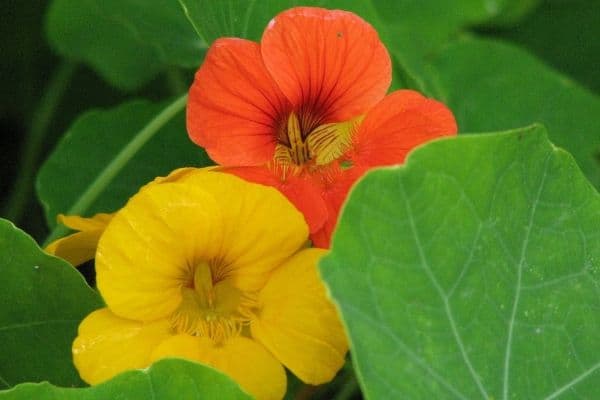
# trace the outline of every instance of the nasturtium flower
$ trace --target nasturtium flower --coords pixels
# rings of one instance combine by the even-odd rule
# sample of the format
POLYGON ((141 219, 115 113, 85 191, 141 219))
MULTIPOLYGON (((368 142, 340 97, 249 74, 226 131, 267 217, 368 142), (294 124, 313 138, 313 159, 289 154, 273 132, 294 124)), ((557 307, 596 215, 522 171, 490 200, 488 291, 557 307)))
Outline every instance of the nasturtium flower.
MULTIPOLYGON (((47 253, 64 259, 74 266, 78 266, 90 260, 94 259, 99 239, 115 213, 98 213, 91 217, 84 217, 76 215, 67 215, 59 214, 57 217, 57 222, 75 231, 48 244, 44 249, 47 253)), ((157 177, 151 182, 145 185, 142 189, 148 186, 164 183, 176 181, 187 174, 196 170, 195 168, 180 168, 173 171, 166 177, 157 177)), ((208 167, 203 170, 214 170, 214 167, 208 167)))
POLYGON ((236 38, 220 38, 211 45, 190 89, 187 111, 187 129, 192 140, 206 149, 211 158, 230 172, 248 180, 276 187, 302 211, 309 225, 313 244, 327 248, 341 206, 352 184, 370 168, 401 163, 409 151, 419 144, 441 136, 455 134, 457 129, 453 115, 443 104, 410 90, 400 90, 385 96, 391 81, 391 63, 389 54, 373 28, 357 15, 345 11, 306 7, 298 7, 283 12, 270 21, 259 43, 236 38))
POLYGON ((100 238, 96 255, 97 286, 107 306, 88 315, 80 325, 73 347, 74 362, 83 380, 92 384, 101 382, 124 370, 147 367, 155 360, 165 357, 181 357, 206 363, 228 374, 257 399, 282 399, 286 390, 285 366, 304 382, 318 384, 330 381, 344 363, 347 341, 335 308, 329 300, 315 266, 326 250, 307 247, 308 228, 302 214, 274 188, 247 182, 233 175, 211 171, 187 169, 174 180, 145 186, 113 217, 100 238))
POLYGON ((48 253, 64 259, 74 266, 80 265, 94 258, 98 241, 106 226, 112 218, 112 214, 100 213, 88 218, 72 215, 68 216, 60 214, 57 218, 57 222, 70 228, 76 231, 76 232, 54 241, 48 245, 44 250, 48 253))

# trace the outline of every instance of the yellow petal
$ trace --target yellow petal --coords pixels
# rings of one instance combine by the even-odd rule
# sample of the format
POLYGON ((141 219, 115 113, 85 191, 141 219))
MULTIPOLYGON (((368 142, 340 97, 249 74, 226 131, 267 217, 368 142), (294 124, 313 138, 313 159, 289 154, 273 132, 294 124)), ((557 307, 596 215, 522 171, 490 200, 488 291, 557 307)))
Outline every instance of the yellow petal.
POLYGON ((57 217, 57 221, 62 224, 74 230, 81 231, 103 230, 110 221, 114 215, 114 213, 99 213, 90 218, 87 218, 74 215, 67 215, 59 214, 57 217))
MULTIPOLYGON (((179 168, 171 172, 165 177, 157 177, 151 182, 144 187, 150 185, 163 183, 176 182, 186 176, 187 174, 192 173, 199 170, 197 168, 189 167, 185 167, 183 168, 179 168)), ((206 167, 201 170, 207 170, 212 169, 215 167, 206 167)))
POLYGON ((327 164, 337 159, 347 152, 352 144, 352 138, 356 129, 364 118, 362 115, 351 120, 337 123, 330 123, 319 126, 308 135, 307 140, 307 145, 311 156, 315 161, 317 165, 322 165, 327 164))
POLYGON ((72 347, 74 363, 82 379, 88 383, 95 384, 106 380, 121 372, 131 369, 145 368, 151 364, 150 355, 158 344, 169 337, 169 322, 164 320, 148 323, 143 323, 120 318, 111 313, 106 307, 93 312, 85 318, 79 326, 78 335, 74 342, 72 347))
POLYGON ((217 346, 211 339, 186 335, 178 335, 165 340, 157 347, 152 356, 154 360, 166 357, 179 357, 198 361, 209 365, 223 372, 239 383, 242 388, 259 400, 282 400, 286 390, 286 376, 282 365, 261 345, 248 338, 242 337, 237 337, 217 346))
MULTIPOLYGON (((90 218, 81 217, 76 215, 67 215, 59 214, 57 217, 57 222, 77 231, 80 231, 57 240, 49 244, 45 249, 46 252, 64 259, 74 266, 78 266, 94 258, 99 238, 115 213, 99 213, 90 218)), ((196 168, 181 168, 173 171, 166 177, 157 177, 151 182, 145 185, 142 189, 146 188, 152 185, 171 182, 175 182, 189 173, 199 170, 196 168)), ((202 170, 210 170, 216 167, 207 167, 202 170)))
POLYGON ((130 199, 127 205, 117 213, 100 239, 96 259, 97 285, 106 303, 115 314, 125 318, 147 321, 168 317, 181 303, 181 288, 190 284, 193 279, 193 267, 200 261, 213 259, 220 250, 223 235, 221 225, 221 205, 217 204, 213 196, 198 186, 175 183, 148 186, 130 199))
POLYGON ((90 232, 78 232, 59 239, 53 242, 45 248, 46 252, 61 258, 67 261, 74 266, 78 266, 94 258, 98 241, 102 231, 92 231, 90 232))
POLYGON ((304 382, 312 384, 320 384, 331 380, 344 363, 345 355, 348 348, 347 340, 336 309, 328 298, 325 288, 318 274, 317 261, 325 254, 327 250, 313 248, 300 251, 274 272, 259 296, 260 310, 257 319, 251 323, 251 334, 268 349, 289 369, 304 382))
POLYGON ((71 216, 59 215, 57 219, 61 223, 70 228, 80 231, 57 240, 48 245, 45 249, 47 253, 57 256, 66 260, 74 266, 80 265, 94 258, 99 238, 102 234, 105 228, 112 218, 113 214, 97 214, 91 218, 87 218, 76 216, 71 216))
POLYGON ((186 171, 176 181, 146 186, 127 203, 115 216, 100 239, 96 260, 97 285, 109 308, 120 317, 146 321, 167 317, 175 311, 182 301, 181 288, 192 286, 195 267, 200 263, 207 262, 220 265, 212 271, 215 281, 228 280, 231 285, 244 292, 260 290, 271 272, 307 241, 308 229, 302 215, 275 189, 247 182, 230 174, 202 170, 186 171))
POLYGON ((302 215, 283 195, 273 188, 256 184, 250 184, 235 176, 215 171, 208 173, 202 171, 186 175, 178 181, 205 188, 212 193, 219 203, 223 205, 223 248, 222 255, 224 262, 230 266, 235 284, 239 288, 246 291, 258 290, 263 287, 270 272, 300 248, 306 244, 308 236, 308 228, 302 215))

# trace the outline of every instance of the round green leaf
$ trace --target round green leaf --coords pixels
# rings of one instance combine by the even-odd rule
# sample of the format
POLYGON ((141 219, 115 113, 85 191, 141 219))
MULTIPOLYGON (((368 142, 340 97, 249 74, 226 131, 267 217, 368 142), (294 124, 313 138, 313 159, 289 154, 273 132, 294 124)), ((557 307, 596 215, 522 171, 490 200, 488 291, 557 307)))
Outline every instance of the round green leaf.
POLYGON ((82 319, 92 311, 101 307, 102 302, 98 294, 88 286, 83 278, 74 268, 64 261, 44 253, 31 238, 8 221, 0 219, 0 272, 2 276, 0 280, 0 342, 3 348, 0 352, 0 388, 8 388, 22 382, 46 380, 58 385, 77 386, 83 384, 72 362, 71 345, 77 333, 77 327, 82 319))
POLYGON ((425 2, 378 0, 310 0, 302 2, 291 0, 256 1, 230 0, 214 1, 208 0, 179 0, 192 25, 208 45, 218 37, 229 36, 259 40, 268 22, 279 12, 295 6, 316 6, 331 9, 343 9, 356 13, 375 27, 395 60, 393 88, 411 86, 427 92, 431 83, 424 79, 425 58, 438 49, 460 30, 475 23, 483 23, 497 19, 507 22, 513 22, 525 14, 537 4, 540 0, 503 1, 495 4, 482 0, 466 2, 461 0, 430 0, 425 2))
POLYGON ((597 0, 545 0, 533 14, 516 27, 493 33, 495 35, 518 44, 535 54, 562 72, 572 77, 596 93, 600 95, 600 69, 594 66, 600 64, 600 40, 593 40, 600 37, 600 10, 597 0), (569 29, 556 29, 557 26, 564 27, 569 29))
MULTIPOLYGON (((158 176, 165 176, 175 168, 191 166, 204 166, 212 164, 205 152, 190 141, 186 133, 184 111, 186 96, 171 103, 155 104, 145 101, 133 101, 108 110, 90 111, 76 120, 39 172, 37 184, 38 197, 44 205, 49 226, 55 226, 56 215, 60 213, 84 215, 92 215, 98 212, 112 212, 123 206, 129 197, 136 193, 140 187, 158 176)), ((54 237, 59 236, 56 231, 54 237)))
POLYGON ((538 122, 546 124, 551 141, 572 153, 583 171, 596 187, 600 189, 600 98, 545 65, 530 54, 516 47, 491 40, 475 39, 463 39, 449 45, 434 61, 435 79, 440 99, 448 105, 457 118, 460 132, 476 132, 515 128, 538 122))
POLYGON ((56 399, 71 400, 93 400, 108 399, 131 400, 147 399, 176 400, 182 399, 191 400, 251 400, 250 396, 243 392, 236 383, 226 376, 212 368, 188 361, 175 359, 165 359, 154 364, 146 370, 138 370, 125 372, 106 382, 89 388, 60 388, 45 382, 38 384, 25 383, 7 391, 0 391, 0 400, 52 400, 56 399))
POLYGON ((571 155, 549 143, 543 128, 536 126, 506 133, 466 136, 429 143, 412 153, 404 166, 373 171, 354 188, 343 212, 330 255, 321 262, 321 271, 342 313, 350 338, 353 360, 368 399, 567 399, 596 398, 600 377, 600 196, 579 171, 571 155))
POLYGON ((52 46, 60 53, 69 58, 86 62, 108 81, 118 87, 127 90, 136 89, 170 66, 179 66, 193 68, 198 66, 205 50, 205 45, 192 28, 176 0, 155 0, 149 1, 127 0, 54 0, 50 5, 47 16, 47 36, 52 46))

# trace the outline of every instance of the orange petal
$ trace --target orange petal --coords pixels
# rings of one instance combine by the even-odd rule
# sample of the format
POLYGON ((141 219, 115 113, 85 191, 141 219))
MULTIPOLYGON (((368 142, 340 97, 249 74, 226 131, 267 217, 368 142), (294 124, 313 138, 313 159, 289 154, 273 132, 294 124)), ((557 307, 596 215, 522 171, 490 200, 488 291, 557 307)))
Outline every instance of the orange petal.
POLYGON ((328 213, 328 218, 321 228, 317 231, 311 233, 310 239, 315 247, 324 248, 330 248, 331 239, 337 225, 337 223, 342 206, 348 196, 350 190, 353 185, 367 170, 356 166, 348 169, 339 169, 334 176, 330 176, 323 184, 321 195, 326 205, 328 213))
POLYGON ((289 111, 290 105, 266 70, 261 57, 259 44, 241 39, 225 38, 215 41, 208 51, 205 61, 196 74, 194 82, 190 89, 187 110, 187 128, 191 139, 197 144, 205 148, 212 159, 222 165, 260 165, 272 158, 276 143, 276 136, 279 125, 289 111))
POLYGON ((261 41, 261 51, 266 67, 296 110, 305 110, 312 114, 316 113, 322 118, 322 122, 337 122, 347 120, 364 113, 384 96, 391 82, 391 63, 389 55, 373 27, 355 14, 345 11, 306 7, 298 7, 280 13, 268 24, 261 41))
POLYGON ((288 200, 303 214, 311 232, 315 232, 321 229, 328 217, 328 213, 327 208, 319 192, 319 188, 311 177, 306 175, 289 175, 284 178, 279 171, 266 166, 260 167, 249 167, 225 168, 220 171, 233 174, 248 181, 274 187, 287 197, 288 200))
POLYGON ((367 114, 353 139, 353 149, 347 155, 355 165, 362 167, 382 166, 402 163, 408 153, 415 147, 430 140, 445 136, 455 135, 457 131, 456 121, 451 111, 443 104, 435 100, 426 98, 417 92, 409 90, 399 90, 387 96, 372 109, 367 114))

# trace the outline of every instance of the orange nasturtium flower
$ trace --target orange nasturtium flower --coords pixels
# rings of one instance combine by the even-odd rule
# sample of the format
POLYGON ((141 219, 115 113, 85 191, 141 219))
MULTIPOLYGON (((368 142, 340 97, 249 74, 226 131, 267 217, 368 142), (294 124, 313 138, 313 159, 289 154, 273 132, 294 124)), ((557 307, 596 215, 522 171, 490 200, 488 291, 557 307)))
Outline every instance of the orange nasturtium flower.
POLYGON ((335 310, 318 275, 316 264, 326 250, 306 247, 308 228, 302 215, 275 189, 247 182, 229 174, 188 169, 175 179, 145 186, 112 218, 100 238, 96 255, 97 284, 107 306, 88 315, 81 324, 73 346, 74 363, 83 379, 90 384, 99 383, 127 369, 148 367, 155 359, 173 356, 195 360, 211 365, 227 374, 258 399, 282 399, 286 390, 285 366, 306 383, 315 384, 328 382, 343 365, 347 344, 344 332, 335 310))
POLYGON ((391 81, 391 64, 389 55, 374 29, 357 15, 346 11, 299 7, 282 12, 269 23, 259 43, 236 38, 221 38, 212 44, 190 90, 187 112, 187 129, 192 140, 206 149, 211 158, 230 172, 248 180, 276 187, 303 212, 310 227, 311 238, 317 247, 327 247, 341 206, 351 185, 371 167, 402 163, 409 151, 419 144, 441 136, 455 134, 457 129, 453 114, 442 104, 411 90, 400 90, 385 96, 391 81))

